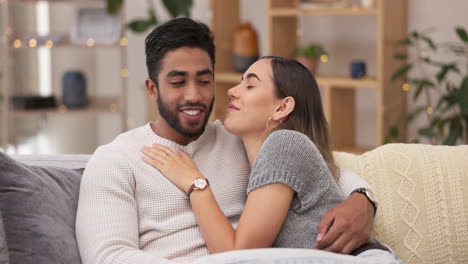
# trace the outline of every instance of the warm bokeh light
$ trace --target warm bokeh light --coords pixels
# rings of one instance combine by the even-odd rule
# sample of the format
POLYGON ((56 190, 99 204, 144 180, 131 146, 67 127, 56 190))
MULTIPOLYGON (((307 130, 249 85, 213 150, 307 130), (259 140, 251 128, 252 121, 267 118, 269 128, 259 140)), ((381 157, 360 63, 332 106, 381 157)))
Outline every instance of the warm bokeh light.
POLYGON ((31 48, 35 48, 37 46, 37 42, 36 39, 32 39, 29 41, 29 45, 31 48))
POLYGON ((19 48, 23 45, 22 44, 21 40, 18 40, 18 39, 13 42, 13 47, 15 48, 19 48))
POLYGON ((86 45, 89 47, 93 47, 95 44, 95 43, 94 39, 91 38, 86 41, 86 45))
POLYGON ((129 74, 129 72, 127 68, 123 68, 125 69, 122 69, 120 73, 121 75, 122 76, 120 77, 127 78, 129 74))
POLYGON ((328 62, 328 56, 324 54, 323 56, 322 54, 320 58, 321 62, 327 63, 325 62, 328 62))
POLYGON ((64 113, 67 112, 67 107, 66 106, 62 104, 62 106, 61 104, 58 108, 58 110, 60 113, 64 113))
POLYGON ((402 90, 406 92, 409 90, 409 84, 405 83, 404 85, 403 83, 402 90))
POLYGON ((110 112, 115 113, 113 112, 117 112, 117 104, 115 103, 111 103, 113 104, 110 104, 109 108, 110 112))
POLYGON ((123 36, 120 40, 120 45, 123 46, 127 46, 128 44, 128 38, 124 37, 123 36))
POLYGON ((426 110, 429 115, 431 115, 433 112, 433 108, 432 107, 428 107, 427 110, 426 110))
POLYGON ((48 48, 52 48, 54 44, 52 40, 47 40, 45 44, 46 47, 48 48))

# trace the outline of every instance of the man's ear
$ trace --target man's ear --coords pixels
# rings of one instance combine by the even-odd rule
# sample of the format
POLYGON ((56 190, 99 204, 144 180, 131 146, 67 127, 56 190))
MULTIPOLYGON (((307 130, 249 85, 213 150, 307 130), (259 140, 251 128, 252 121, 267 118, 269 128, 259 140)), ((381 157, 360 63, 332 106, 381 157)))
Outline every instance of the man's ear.
POLYGON ((158 101, 158 95, 159 97, 158 90, 155 83, 148 77, 147 77, 145 81, 145 85, 148 92, 152 99, 156 102, 158 101))
POLYGON ((295 107, 295 101, 293 97, 289 96, 282 99, 281 100, 279 105, 276 110, 275 114, 273 117, 274 120, 280 120, 283 122, 287 120, 290 114, 291 114, 295 107))

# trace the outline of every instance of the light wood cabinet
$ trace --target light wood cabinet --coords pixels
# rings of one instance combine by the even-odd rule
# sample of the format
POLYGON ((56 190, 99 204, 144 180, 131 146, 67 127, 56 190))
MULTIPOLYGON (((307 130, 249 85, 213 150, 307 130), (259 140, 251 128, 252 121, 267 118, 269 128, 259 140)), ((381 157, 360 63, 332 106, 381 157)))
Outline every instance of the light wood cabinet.
MULTIPOLYGON (((370 76, 365 79, 353 79, 343 76, 315 76, 321 88, 325 111, 330 126, 333 145, 335 150, 359 153, 369 149, 383 144, 390 127, 399 118, 406 107, 406 94, 401 88, 403 83, 391 81, 391 74, 401 65, 393 57, 399 47, 395 44, 405 37, 407 32, 407 0, 376 0, 374 8, 351 7, 347 8, 324 8, 302 9, 298 0, 267 0, 267 28, 260 28, 256 30, 267 30, 267 50, 265 55, 273 55, 289 57, 298 42, 297 32, 299 16, 370 16, 375 17, 376 29, 376 66, 376 76, 370 76), (374 90, 376 94, 376 117, 375 124, 376 142, 371 146, 358 146, 356 142, 357 119, 356 106, 356 89, 374 90)), ((228 102, 226 91, 241 80, 241 74, 232 71, 232 41, 235 29, 239 23, 239 1, 225 0, 211 0, 213 15, 211 27, 215 34, 216 54, 216 102, 213 113, 212 119, 223 119, 225 115, 225 109, 228 102)), ((402 139, 406 136, 402 134, 402 139)))

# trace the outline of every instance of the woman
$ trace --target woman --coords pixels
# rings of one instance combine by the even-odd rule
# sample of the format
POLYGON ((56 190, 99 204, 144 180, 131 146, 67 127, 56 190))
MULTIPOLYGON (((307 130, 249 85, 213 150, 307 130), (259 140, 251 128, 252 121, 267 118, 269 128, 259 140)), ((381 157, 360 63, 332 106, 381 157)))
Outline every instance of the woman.
MULTIPOLYGON (((334 163, 330 148, 327 123, 323 112, 319 89, 314 78, 306 68, 296 61, 278 57, 265 57, 253 64, 244 75, 241 83, 228 91, 230 102, 224 124, 227 130, 242 139, 252 169, 249 181, 247 201, 236 231, 232 226, 219 207, 205 179, 185 152, 174 153, 170 148, 159 145, 144 150, 145 156, 144 161, 156 168, 167 178, 182 190, 188 194, 196 219, 210 252, 214 253, 237 249, 276 247, 301 248, 313 248, 317 238, 317 229, 310 227, 311 223, 317 226, 325 212, 343 200, 336 184, 339 174, 339 169, 334 163)), ((373 246, 383 255, 394 257, 381 245, 373 246)))

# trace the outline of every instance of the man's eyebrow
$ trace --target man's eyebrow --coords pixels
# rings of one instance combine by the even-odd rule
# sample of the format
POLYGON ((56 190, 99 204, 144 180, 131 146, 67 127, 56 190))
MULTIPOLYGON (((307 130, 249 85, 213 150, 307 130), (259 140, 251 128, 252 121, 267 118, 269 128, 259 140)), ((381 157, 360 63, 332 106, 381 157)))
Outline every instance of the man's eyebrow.
POLYGON ((180 76, 184 77, 189 75, 188 74, 188 73, 184 71, 180 71, 172 70, 174 71, 171 71, 165 76, 169 78, 173 77, 180 76))
MULTIPOLYGON (((254 73, 249 73, 248 75, 247 73, 246 79, 252 78, 256 78, 257 80, 261 81, 259 77, 254 73)), ((242 76, 241 80, 242 80, 245 78, 242 76)))
POLYGON ((196 73, 197 76, 208 75, 206 74, 213 76, 213 71, 209 69, 203 69, 205 70, 201 70, 196 73))

